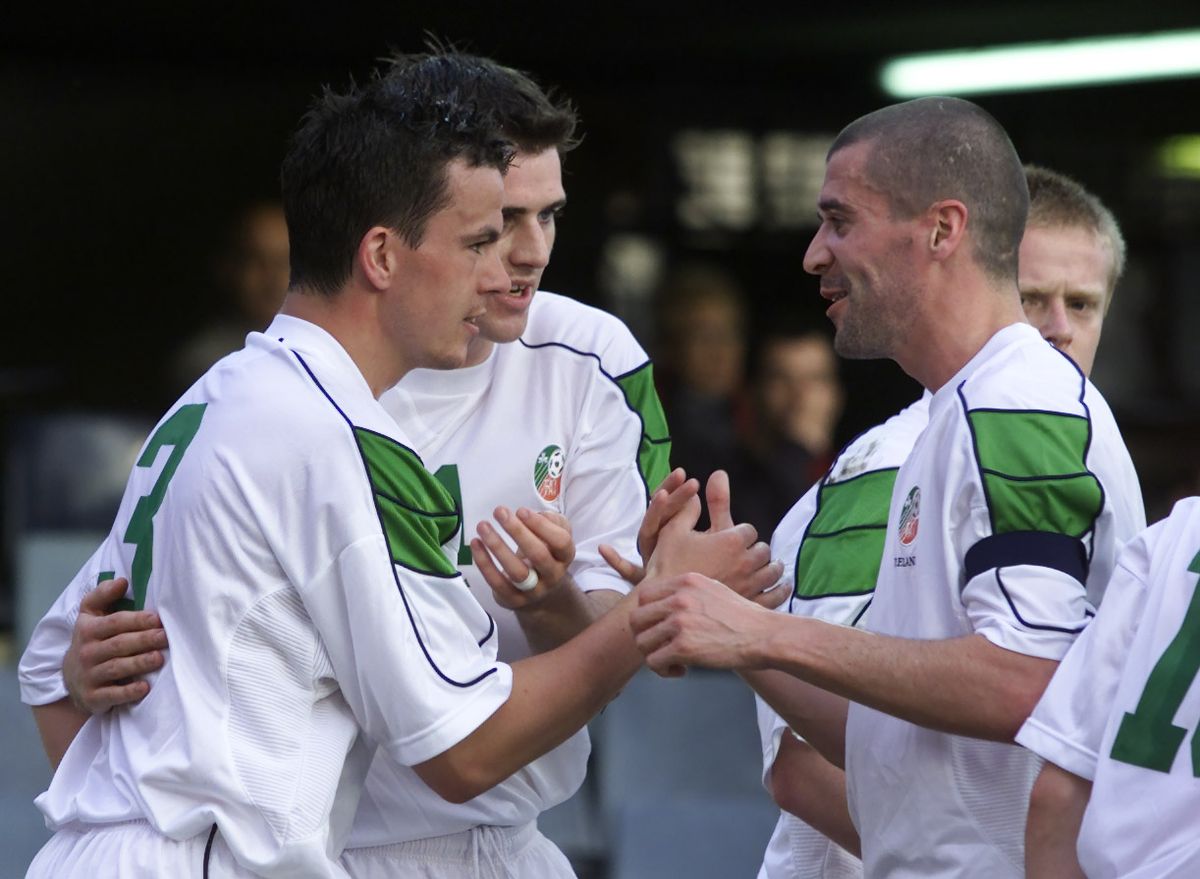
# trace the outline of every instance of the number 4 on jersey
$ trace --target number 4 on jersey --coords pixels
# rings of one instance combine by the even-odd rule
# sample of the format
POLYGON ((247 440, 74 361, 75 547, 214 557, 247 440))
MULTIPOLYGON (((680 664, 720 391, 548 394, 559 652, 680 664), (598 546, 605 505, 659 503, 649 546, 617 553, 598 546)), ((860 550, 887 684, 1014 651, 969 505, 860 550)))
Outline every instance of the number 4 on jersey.
MULTIPOLYGON (((1153 668, 1134 712, 1125 714, 1118 731, 1111 753, 1114 760, 1166 773, 1170 771, 1188 730, 1174 725, 1174 718, 1200 670, 1200 587, 1193 592, 1182 626, 1153 668)), ((1193 775, 1200 778, 1200 736, 1193 735, 1191 750, 1193 775)), ((1190 572, 1200 574, 1200 552, 1187 568, 1190 572)))
POLYGON ((134 597, 132 602, 126 599, 118 603, 118 609, 131 609, 140 610, 144 608, 147 587, 153 564, 153 519, 163 502, 167 488, 192 440, 198 431, 207 404, 189 404, 181 407, 159 427, 145 448, 137 463, 138 467, 148 468, 153 465, 160 449, 169 446, 172 450, 149 494, 140 498, 129 521, 123 541, 136 546, 130 578, 134 597))
POLYGON ((456 565, 473 565, 473 560, 469 544, 466 535, 466 521, 464 517, 461 488, 457 464, 447 464, 438 468, 433 475, 451 495, 458 509, 461 524, 460 533, 460 539, 456 557, 456 565))

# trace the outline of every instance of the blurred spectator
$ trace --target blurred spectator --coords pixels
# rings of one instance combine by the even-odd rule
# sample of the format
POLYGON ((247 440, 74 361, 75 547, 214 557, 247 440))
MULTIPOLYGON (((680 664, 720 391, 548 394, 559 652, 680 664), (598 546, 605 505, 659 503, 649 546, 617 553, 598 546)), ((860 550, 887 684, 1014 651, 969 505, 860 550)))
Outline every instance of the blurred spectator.
POLYGON ((186 389, 216 361, 225 355, 242 348, 247 333, 265 329, 281 306, 289 281, 289 250, 287 228, 281 204, 275 201, 254 202, 240 212, 230 229, 226 243, 216 260, 214 272, 220 295, 227 300, 225 312, 218 320, 183 343, 171 362, 169 372, 171 394, 176 395, 186 389))
POLYGON ((659 293, 659 324, 663 342, 657 364, 660 377, 660 391, 672 437, 672 462, 703 482, 713 470, 730 468, 736 458, 739 441, 739 425, 749 425, 751 408, 745 395, 746 321, 744 294, 735 279, 719 267, 691 262, 677 267, 667 278, 659 293))
POLYGON ((835 450, 834 436, 845 398, 839 378, 837 358, 828 335, 819 329, 790 328, 772 324, 767 336, 756 343, 756 365, 753 377, 753 398, 756 409, 755 424, 740 447, 731 474, 735 519, 753 523, 765 540, 794 503, 830 467, 835 450))

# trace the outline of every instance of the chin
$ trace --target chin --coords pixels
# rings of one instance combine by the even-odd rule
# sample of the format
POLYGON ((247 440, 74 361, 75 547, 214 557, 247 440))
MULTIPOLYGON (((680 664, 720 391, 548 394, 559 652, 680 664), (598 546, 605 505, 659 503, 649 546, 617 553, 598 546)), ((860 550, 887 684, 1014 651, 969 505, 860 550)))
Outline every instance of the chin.
POLYGON ((506 344, 516 341, 525 331, 527 324, 527 313, 519 316, 514 316, 501 320, 490 320, 485 324, 480 324, 480 336, 496 344, 506 344))

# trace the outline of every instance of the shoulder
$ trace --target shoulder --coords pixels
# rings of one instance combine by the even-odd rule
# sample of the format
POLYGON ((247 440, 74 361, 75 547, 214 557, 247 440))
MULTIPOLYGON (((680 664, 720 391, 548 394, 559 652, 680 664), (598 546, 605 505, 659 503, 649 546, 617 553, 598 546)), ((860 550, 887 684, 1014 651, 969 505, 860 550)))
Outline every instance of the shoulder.
POLYGON ((908 457, 918 437, 928 424, 930 395, 924 394, 921 398, 880 424, 865 431, 846 445, 837 457, 829 472, 829 481, 834 482, 844 481, 867 472, 900 467, 908 457))
POLYGON ((1039 337, 1031 330, 994 353, 971 375, 956 388, 963 405, 968 410, 988 410, 1041 412, 1088 416, 1085 397, 1088 403, 1100 397, 1074 362, 1039 337))
POLYGON ((602 310, 554 293, 538 291, 531 306, 528 324, 518 343, 529 349, 556 349, 593 359, 596 365, 611 378, 617 379, 648 364, 648 356, 628 328, 619 318, 602 310))

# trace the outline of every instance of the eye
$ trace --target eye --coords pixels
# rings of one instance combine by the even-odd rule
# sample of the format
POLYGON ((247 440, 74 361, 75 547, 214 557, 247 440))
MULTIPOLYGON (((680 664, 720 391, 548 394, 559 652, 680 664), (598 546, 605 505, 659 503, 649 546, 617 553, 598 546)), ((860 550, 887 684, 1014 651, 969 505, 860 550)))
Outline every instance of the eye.
POLYGON ((559 206, 558 207, 548 208, 542 211, 538 215, 538 220, 540 224, 545 225, 555 222, 562 217, 565 211, 565 207, 559 206))

